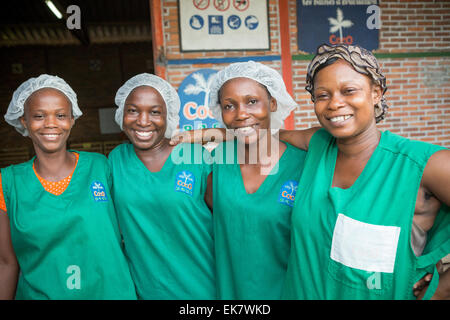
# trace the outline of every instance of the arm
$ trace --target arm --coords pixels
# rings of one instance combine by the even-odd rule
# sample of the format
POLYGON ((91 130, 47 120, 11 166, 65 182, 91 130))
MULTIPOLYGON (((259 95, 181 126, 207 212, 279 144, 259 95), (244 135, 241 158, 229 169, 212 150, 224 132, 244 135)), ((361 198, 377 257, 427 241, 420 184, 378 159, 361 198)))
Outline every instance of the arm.
POLYGON ((422 186, 432 194, 441 202, 450 207, 450 150, 442 150, 433 154, 429 159, 424 171, 421 183, 422 186))
POLYGON ((313 135, 320 127, 313 127, 308 129, 302 130, 288 130, 280 129, 279 134, 280 140, 283 140, 296 147, 303 150, 308 150, 309 143, 311 138, 313 135))
POLYGON ((17 283, 19 268, 14 251, 12 246, 10 230, 10 226, 9 219, 7 215, 4 211, 0 209, 0 300, 10 299, 14 299, 17 283))
MULTIPOLYGON (((450 268, 445 271, 439 271, 439 283, 435 293, 431 299, 434 300, 450 300, 450 268)), ((430 282, 432 278, 432 274, 427 274, 420 280, 414 285, 413 292, 417 299, 422 299, 425 294, 430 282)), ((440 261, 437 265, 438 270, 442 268, 442 264, 440 261)))
POLYGON ((439 275, 439 283, 435 293, 431 299, 434 300, 450 300, 450 269, 446 270, 446 271, 439 275))
MULTIPOLYGON (((426 166, 422 177, 421 186, 438 199, 442 203, 450 207, 450 150, 443 150, 435 153, 430 157, 426 166)), ((440 274, 440 276, 438 287, 432 299, 450 299, 450 269, 440 274)), ((418 295, 419 299, 424 294, 425 290, 418 295)))
POLYGON ((220 143, 221 142, 231 140, 235 136, 228 132, 228 130, 223 128, 211 128, 209 129, 189 130, 180 133, 172 137, 169 143, 172 145, 176 145, 180 143, 199 143, 204 144, 210 142, 216 142, 220 143))

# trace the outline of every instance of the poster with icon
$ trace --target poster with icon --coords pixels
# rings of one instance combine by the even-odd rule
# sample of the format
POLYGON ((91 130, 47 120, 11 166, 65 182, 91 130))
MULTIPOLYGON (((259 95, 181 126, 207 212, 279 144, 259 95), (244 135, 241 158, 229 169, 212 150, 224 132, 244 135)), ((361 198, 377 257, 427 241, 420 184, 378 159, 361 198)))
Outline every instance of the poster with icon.
POLYGON ((359 45, 369 50, 374 50, 378 49, 379 43, 379 30, 381 26, 379 0, 297 0, 297 12, 298 44, 299 50, 308 53, 315 53, 318 46, 324 43, 333 45, 341 43, 351 45, 359 45))
POLYGON ((220 123, 214 118, 208 106, 208 102, 211 82, 217 72, 216 70, 205 68, 207 69, 198 69, 187 76, 182 82, 178 88, 178 92, 180 99, 181 105, 179 113, 179 127, 180 131, 192 130, 194 129, 213 128, 220 127, 220 123))
POLYGON ((193 51, 253 50, 270 50, 270 45, 268 11, 268 0, 178 0, 179 21, 180 35, 180 48, 182 52, 193 51))

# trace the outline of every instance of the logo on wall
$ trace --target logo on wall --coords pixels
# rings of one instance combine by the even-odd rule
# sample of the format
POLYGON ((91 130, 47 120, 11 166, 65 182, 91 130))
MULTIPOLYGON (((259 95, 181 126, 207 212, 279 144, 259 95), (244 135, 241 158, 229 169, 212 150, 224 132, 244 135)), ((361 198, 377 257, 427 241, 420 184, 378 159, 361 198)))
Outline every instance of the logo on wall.
POLYGON ((189 171, 181 171, 176 174, 175 192, 176 191, 185 193, 191 196, 192 196, 193 192, 193 189, 195 185, 195 178, 194 174, 189 171))
POLYGON ((299 50, 310 53, 315 53, 318 46, 324 43, 327 43, 332 45, 341 43, 349 45, 359 45, 369 50, 377 49, 379 45, 379 28, 373 28, 369 22, 372 18, 371 7, 377 7, 378 0, 372 0, 362 1, 360 5, 355 2, 336 1, 328 1, 329 5, 321 5, 312 1, 305 1, 297 0, 297 14, 298 38, 299 50))
POLYGON ((353 43, 353 38, 350 34, 346 37, 343 36, 343 29, 352 27, 355 24, 350 20, 345 20, 343 15, 343 11, 338 7, 336 13, 336 18, 331 17, 327 18, 330 24, 330 28, 329 32, 332 34, 329 38, 329 43, 333 44, 344 43, 350 45, 353 43), (339 31, 338 36, 340 37, 336 37, 335 33, 339 31))
POLYGON ((290 180, 285 182, 282 186, 280 190, 278 201, 291 207, 293 206, 296 194, 298 187, 298 182, 293 180, 290 180))
POLYGON ((213 118, 212 114, 208 107, 209 89, 213 77, 217 71, 210 69, 201 69, 192 73, 185 78, 178 88, 178 92, 181 102, 181 106, 179 114, 180 118, 179 127, 181 131, 206 128, 214 128, 219 126, 219 122, 213 118))
POLYGON ((106 194, 106 190, 104 186, 101 182, 97 181, 93 181, 90 187, 90 189, 94 199, 94 201, 99 202, 108 201, 107 195, 106 194))

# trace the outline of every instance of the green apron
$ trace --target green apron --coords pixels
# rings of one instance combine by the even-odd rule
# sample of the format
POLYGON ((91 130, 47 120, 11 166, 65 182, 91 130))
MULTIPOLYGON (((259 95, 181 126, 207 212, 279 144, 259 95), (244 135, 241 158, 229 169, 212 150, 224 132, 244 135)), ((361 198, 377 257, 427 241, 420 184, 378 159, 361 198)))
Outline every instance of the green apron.
POLYGON ((322 128, 311 139, 304 170, 299 187, 304 192, 296 199, 292 216, 292 248, 283 295, 284 299, 415 299, 412 289, 415 282, 428 272, 434 272, 433 282, 426 294, 427 299, 434 293, 439 278, 435 270, 435 264, 450 251, 450 212, 447 206, 442 206, 433 228, 428 234, 428 242, 422 256, 416 257, 411 246, 411 232, 417 194, 424 168, 430 156, 435 152, 444 148, 426 143, 406 139, 389 132, 382 132, 380 142, 361 174, 351 187, 347 189, 331 187, 338 150, 335 139, 322 128))
POLYGON ((107 160, 103 155, 79 151, 79 159, 69 185, 62 195, 56 196, 46 191, 38 179, 32 168, 34 158, 25 163, 8 167, 1 170, 3 188, 10 222, 12 244, 21 270, 16 293, 16 299, 136 299, 135 288, 120 243, 120 236, 114 206, 110 195, 111 175, 107 160))
POLYGON ((280 299, 282 286, 286 271, 290 247, 290 221, 292 208, 297 190, 298 181, 301 174, 306 153, 288 144, 277 165, 271 172, 279 171, 275 174, 268 175, 257 191, 251 195, 247 193, 244 186, 239 164, 237 164, 237 142, 222 143, 214 150, 213 155, 216 162, 213 167, 213 202, 217 284, 218 288, 219 299, 280 299), (231 164, 225 164, 226 158, 230 159, 231 164))
POLYGON ((205 163, 202 158, 203 152, 206 156, 210 154, 199 145, 181 144, 175 147, 159 172, 150 172, 135 153, 133 145, 128 143, 117 146, 109 155, 113 178, 113 194, 125 245, 125 251, 140 299, 216 299, 216 293, 214 271, 214 264, 212 215, 204 201, 207 177, 211 170, 211 166, 205 163), (176 164, 182 160, 189 160, 190 164, 176 164))

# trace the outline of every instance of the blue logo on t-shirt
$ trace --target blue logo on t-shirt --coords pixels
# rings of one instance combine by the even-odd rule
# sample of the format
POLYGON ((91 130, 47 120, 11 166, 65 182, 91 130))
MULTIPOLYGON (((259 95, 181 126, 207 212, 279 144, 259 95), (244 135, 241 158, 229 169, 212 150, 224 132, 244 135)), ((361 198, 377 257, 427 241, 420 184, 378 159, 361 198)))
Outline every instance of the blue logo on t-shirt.
POLYGON ((293 180, 290 180, 285 182, 282 186, 280 190, 278 201, 291 207, 293 206, 298 186, 298 182, 293 180))
POLYGON ((176 177, 175 190, 176 191, 185 193, 191 196, 192 196, 195 183, 195 178, 194 174, 189 171, 182 171, 178 173, 177 173, 176 177))
POLYGON ((90 187, 90 188, 95 201, 97 202, 108 201, 108 199, 106 194, 106 190, 104 186, 101 182, 97 181, 93 181, 90 187))

